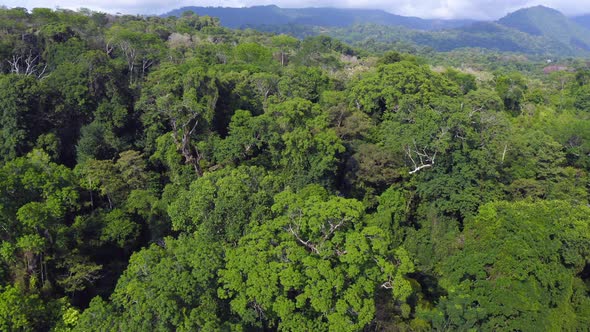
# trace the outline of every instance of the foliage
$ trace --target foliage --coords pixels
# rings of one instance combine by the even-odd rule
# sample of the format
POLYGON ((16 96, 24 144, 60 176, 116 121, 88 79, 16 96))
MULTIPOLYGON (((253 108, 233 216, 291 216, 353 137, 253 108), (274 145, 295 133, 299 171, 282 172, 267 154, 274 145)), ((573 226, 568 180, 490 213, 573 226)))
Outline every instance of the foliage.
MULTIPOLYGON (((307 36, 302 41, 289 36, 222 28, 218 19, 187 12, 180 17, 116 16, 84 10, 0 9, 0 330, 17 331, 274 331, 583 330, 590 325, 590 263, 588 221, 590 154, 589 65, 581 59, 555 59, 556 65, 547 67, 547 57, 467 49, 444 53, 409 43, 417 40, 444 50, 467 44, 535 52, 558 47, 545 36, 529 36, 495 23, 437 32, 410 32, 400 27, 359 26, 324 30, 360 44, 358 49, 330 36, 307 36)), ((314 35, 314 27, 283 26, 282 30, 314 35)))
POLYGON ((578 329, 586 325, 588 318, 579 306, 587 303, 572 302, 573 295, 586 290, 586 286, 579 278, 579 273, 585 268, 588 237, 587 207, 575 207, 563 202, 549 202, 529 203, 523 202, 517 203, 499 202, 482 206, 478 215, 473 222, 467 224, 462 236, 462 245, 456 253, 441 263, 442 272, 445 276, 442 281, 449 291, 448 297, 442 299, 440 309, 432 313, 435 329, 444 326, 455 329, 475 328, 484 330, 497 328, 525 330, 534 329, 578 329))
POLYGON ((272 209, 277 217, 253 229, 250 234, 243 237, 236 248, 228 251, 226 268, 220 272, 220 279, 223 285, 219 295, 223 298, 230 298, 232 309, 243 318, 246 326, 272 327, 293 331, 305 329, 348 331, 358 330, 370 323, 374 314, 374 304, 372 299, 380 284, 387 288, 392 288, 393 296, 403 300, 411 294, 411 288, 404 275, 413 271, 413 264, 409 259, 406 251, 401 248, 394 252, 388 252, 380 229, 372 227, 363 228, 362 223, 363 208, 361 202, 328 195, 324 189, 318 186, 307 186, 297 194, 288 190, 277 195, 272 209))

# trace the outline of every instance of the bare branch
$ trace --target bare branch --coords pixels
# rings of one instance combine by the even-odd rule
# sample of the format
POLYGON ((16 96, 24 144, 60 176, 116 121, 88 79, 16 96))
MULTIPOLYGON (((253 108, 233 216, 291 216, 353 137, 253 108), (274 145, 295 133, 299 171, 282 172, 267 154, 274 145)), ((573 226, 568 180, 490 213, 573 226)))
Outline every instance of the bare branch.
POLYGON ((343 218, 337 224, 329 223, 330 224, 330 228, 328 232, 323 236, 322 241, 323 242, 327 241, 331 235, 335 233, 335 231, 343 225, 347 220, 343 218))
POLYGON ((181 128, 178 128, 177 118, 171 118, 171 125, 173 130, 172 135, 174 141, 178 149, 181 153, 185 159, 185 163, 192 165, 196 172, 198 176, 202 176, 203 172, 200 163, 202 156, 196 147, 192 146, 190 142, 190 138, 198 123, 198 121, 195 121, 191 129, 187 131, 187 127, 191 121, 195 119, 197 115, 196 115, 187 122, 183 123, 181 128), (182 136, 179 140, 179 130, 182 136))
POLYGON ((188 134, 188 135, 192 135, 195 130, 197 127, 199 123, 199 121, 197 120, 195 120, 193 125, 188 134))
POLYGON ((393 289, 393 285, 391 281, 390 280, 386 282, 381 285, 381 288, 388 289, 393 289))
POLYGON ((423 169, 432 167, 434 165, 430 164, 426 164, 422 165, 409 172, 409 174, 414 174, 418 172, 423 169))
POLYGON ((505 155, 506 155, 508 147, 506 142, 502 155, 501 164, 503 164, 505 159, 505 155))
POLYGON ((30 51, 28 57, 24 60, 25 64, 25 75, 29 75, 33 74, 36 70, 36 64, 39 57, 38 55, 34 57, 30 51))
POLYGON ((40 79, 44 78, 46 76, 44 75, 47 68, 47 64, 45 64, 43 68, 39 74, 37 74, 37 78, 40 79))
POLYGON ((423 169, 433 167, 435 163, 437 152, 432 153, 428 153, 425 149, 419 151, 414 140, 414 147, 413 151, 408 145, 406 148, 406 153, 408 157, 411 161, 413 165, 414 169, 408 173, 410 174, 414 174, 418 172, 423 169), (411 156, 414 155, 418 157, 419 163, 411 156))
POLYGON ((287 229, 296 239, 299 242, 309 249, 313 252, 317 254, 319 254, 319 251, 315 245, 309 241, 306 241, 300 238, 298 233, 294 230, 291 223, 287 229))
POLYGON ((107 42, 105 47, 105 51, 108 57, 109 56, 110 56, 113 50, 114 50, 114 46, 109 43, 111 42, 107 42))
POLYGON ((43 77, 47 67, 46 63, 43 68, 39 74, 39 55, 34 56, 31 50, 26 57, 26 58, 22 55, 13 54, 11 59, 6 59, 10 66, 10 71, 11 73, 27 75, 27 76, 34 75, 39 79, 43 77))
POLYGON ((342 251, 341 251, 338 249, 336 249, 336 252, 337 256, 342 256, 347 254, 347 251, 346 250, 342 251))
POLYGON ((265 312, 264 314, 264 309, 255 301, 251 303, 252 308, 253 308, 261 320, 266 318, 265 312))
POLYGON ((18 74, 20 73, 20 62, 22 57, 20 56, 13 55, 12 58, 12 60, 9 59, 7 60, 11 67, 11 73, 15 73, 18 74))

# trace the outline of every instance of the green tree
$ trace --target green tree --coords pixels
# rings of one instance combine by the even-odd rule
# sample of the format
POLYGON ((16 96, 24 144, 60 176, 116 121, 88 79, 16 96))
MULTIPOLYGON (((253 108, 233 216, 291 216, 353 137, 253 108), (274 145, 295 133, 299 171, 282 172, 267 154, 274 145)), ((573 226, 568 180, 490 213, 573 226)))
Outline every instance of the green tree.
POLYGON ((255 43, 243 43, 236 46, 233 51, 234 56, 237 63, 241 63, 250 65, 250 66, 267 69, 272 65, 272 52, 267 48, 262 45, 255 43))
POLYGON ((381 116, 384 112, 394 112, 399 106, 402 97, 409 99, 411 95, 418 105, 427 105, 432 100, 442 95, 454 97, 459 95, 460 91, 458 87, 444 76, 434 73, 427 67, 408 61, 402 61, 392 64, 379 66, 375 72, 371 72, 361 79, 353 83, 350 89, 350 106, 371 115, 381 116))
POLYGON ((3 260, 10 266, 17 283, 22 285, 24 289, 35 289, 42 286, 49 276, 46 266, 47 262, 53 259, 60 259, 60 250, 67 250, 65 241, 68 217, 78 208, 79 195, 75 177, 72 171, 64 166, 50 162, 48 155, 38 150, 34 150, 25 157, 18 158, 4 165, 0 170, 0 223, 1 227, 0 238, 2 242, 3 260))
POLYGON ((7 161, 23 155, 31 148, 37 135, 40 133, 39 128, 32 125, 34 123, 38 124, 44 122, 39 118, 38 88, 38 84, 35 79, 29 76, 11 75, 0 75, 0 108, 2 111, 0 118, 0 150, 3 161, 7 161))
POLYGON ((207 330, 219 330, 224 323, 218 315, 222 305, 215 295, 216 273, 222 262, 221 245, 198 235, 192 236, 182 236, 177 241, 169 238, 162 242, 162 247, 155 244, 136 253, 131 258, 128 267, 119 280, 111 297, 113 305, 107 304, 99 298, 95 298, 88 309, 83 312, 79 319, 75 330, 85 330, 108 329, 165 331, 174 330, 182 331, 207 330), (100 322, 95 321, 100 318, 100 322))
POLYGON ((173 229, 189 233, 197 232, 203 236, 207 236, 217 241, 222 240, 226 242, 236 243, 247 231, 248 224, 261 222, 269 212, 268 206, 272 200, 273 179, 264 169, 256 167, 240 167, 236 169, 226 169, 207 174, 193 182, 188 190, 184 190, 178 193, 176 200, 170 204, 168 211, 171 217, 173 229))
POLYGON ((195 140, 208 133, 213 120, 215 107, 219 95, 215 78, 208 74, 201 68, 189 68, 185 66, 176 66, 170 65, 153 72, 150 76, 143 91, 139 107, 143 110, 142 121, 147 128, 146 132, 149 143, 153 144, 157 137, 169 130, 175 145, 187 164, 193 167, 198 176, 203 176, 203 168, 201 164, 205 161, 201 150, 195 140), (166 122, 166 127, 161 126, 166 122))
POLYGON ((42 302, 37 295, 26 295, 21 289, 11 286, 6 287, 0 287, 0 329, 7 331, 35 331, 43 328, 45 315, 42 302))
POLYGON ((521 110, 527 88, 526 82, 523 76, 517 73, 513 73, 509 74, 496 76, 496 91, 504 103, 505 109, 515 115, 517 115, 521 110))
POLYGON ((314 102, 318 102, 323 91, 327 90, 330 86, 330 81, 326 74, 320 69, 313 67, 307 67, 299 66, 292 69, 289 69, 281 78, 278 84, 278 91, 280 96, 284 98, 302 98, 314 102))
POLYGON ((461 72, 457 70, 452 69, 448 68, 443 74, 445 76, 450 80, 454 82, 458 85, 460 89, 463 94, 468 94, 468 93, 477 89, 476 79, 475 76, 461 72))
POLYGON ((587 324, 589 318, 584 308, 589 302, 587 294, 580 299, 578 294, 587 292, 587 287, 579 278, 587 262, 589 235, 587 206, 575 206, 559 201, 547 201, 535 203, 523 202, 516 203, 500 202, 483 205, 474 221, 467 224, 458 250, 441 264, 442 283, 449 293, 441 301, 430 317, 434 328, 471 329, 543 330, 578 329, 587 324))
POLYGON ((164 43, 158 34, 143 30, 141 25, 137 24, 130 27, 118 25, 113 25, 106 33, 106 38, 107 44, 106 49, 108 54, 114 51, 115 47, 123 56, 126 61, 130 84, 134 84, 138 76, 143 78, 151 67, 159 60, 163 53, 164 49, 164 43))
POLYGON ((391 289, 395 297, 403 300, 413 292, 405 275, 413 271, 413 264, 405 251, 401 248, 392 253, 386 246, 380 229, 373 227, 363 227, 363 205, 358 201, 329 195, 322 187, 311 185, 296 193, 286 190, 275 197, 275 203, 272 208, 275 218, 253 227, 251 232, 242 238, 237 247, 228 250, 226 256, 226 268, 220 271, 222 287, 219 291, 220 297, 231 299, 231 309, 241 317, 244 326, 271 327, 289 331, 310 330, 354 331, 364 328, 373 320, 375 312, 374 295, 378 288, 391 289))
POLYGON ((286 66, 288 63, 292 52, 296 49, 299 44, 299 40, 293 37, 283 34, 279 35, 276 35, 271 38, 271 42, 273 46, 277 48, 278 50, 281 66, 286 66))

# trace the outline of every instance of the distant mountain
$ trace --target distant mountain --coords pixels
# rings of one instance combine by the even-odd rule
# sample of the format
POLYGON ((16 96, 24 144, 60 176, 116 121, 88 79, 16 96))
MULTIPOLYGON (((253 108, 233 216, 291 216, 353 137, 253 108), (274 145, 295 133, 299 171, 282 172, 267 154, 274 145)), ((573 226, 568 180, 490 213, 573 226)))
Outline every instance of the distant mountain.
POLYGON ((439 51, 450 51, 459 48, 479 48, 490 49, 505 52, 511 52, 535 54, 562 54, 573 55, 575 52, 566 47, 561 43, 545 36, 536 36, 493 22, 479 22, 471 25, 455 29, 429 33, 422 37, 422 39, 412 39, 415 43, 429 46, 439 51))
POLYGON ((379 10, 323 8, 285 9, 273 5, 242 8, 210 7, 184 7, 168 13, 162 16, 179 16, 186 11, 192 11, 200 15, 206 15, 220 18, 221 24, 231 28, 251 28, 268 32, 289 34, 301 38, 322 34, 337 38, 353 45, 364 47, 371 45, 377 49, 384 49, 389 44, 430 47, 438 51, 449 51, 461 48, 479 48, 500 51, 544 55, 567 56, 590 56, 590 29, 585 28, 590 22, 590 15, 576 18, 568 18, 557 10, 542 6, 527 8, 511 13, 495 22, 481 22, 470 20, 433 20, 395 15, 379 10))
POLYGON ((507 27, 513 28, 531 35, 538 36, 543 36, 559 42, 575 49, 581 49, 586 51, 590 51, 590 31, 564 15, 560 12, 554 9, 542 6, 528 8, 519 10, 500 19, 498 23, 507 27))
POLYGON ((413 45, 432 48, 437 51, 444 52, 462 48, 475 48, 488 49, 496 51, 522 53, 542 55, 556 55, 573 56, 578 54, 576 50, 561 43, 544 36, 534 36, 494 22, 478 22, 465 27, 435 31, 422 31, 409 29, 402 27, 397 27, 367 24, 341 28, 308 27, 295 25, 285 26, 261 26, 261 31, 290 34, 301 38, 321 34, 333 37, 350 44, 364 48, 371 47, 375 50, 384 49, 389 45, 395 44, 397 49, 413 45))
POLYGON ((306 8, 296 9, 280 8, 273 5, 267 6, 257 6, 242 8, 214 7, 185 7, 171 11, 162 16, 179 16, 186 11, 192 11, 200 15, 205 15, 219 18, 222 25, 231 28, 255 27, 259 25, 301 25, 331 27, 345 27, 360 24, 376 24, 386 26, 401 26, 412 29, 423 30, 435 30, 460 27, 474 22, 473 20, 448 20, 426 19, 396 15, 380 10, 325 8, 306 8))
POLYGON ((587 15, 583 15, 570 18, 579 25, 585 28, 590 30, 590 14, 585 14, 587 15))

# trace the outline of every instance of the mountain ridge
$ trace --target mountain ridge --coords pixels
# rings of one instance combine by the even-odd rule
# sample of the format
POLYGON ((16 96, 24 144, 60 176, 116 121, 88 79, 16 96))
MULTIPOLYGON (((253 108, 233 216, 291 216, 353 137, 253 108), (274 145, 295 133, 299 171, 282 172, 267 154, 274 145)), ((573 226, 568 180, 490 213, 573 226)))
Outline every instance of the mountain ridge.
POLYGON ((590 29, 590 13, 588 14, 580 15, 570 18, 574 21, 579 25, 585 27, 586 29, 590 29))
POLYGON ((585 28, 555 9, 544 6, 533 7, 521 9, 509 14, 497 21, 500 24, 536 36, 545 36, 576 48, 580 48, 590 52, 590 30, 585 28))
POLYGON ((170 12, 162 16, 179 16, 186 11, 193 11, 197 14, 218 17, 222 25, 231 28, 250 28, 268 32, 285 33, 301 38, 315 35, 324 34, 344 40, 352 44, 373 39, 383 43, 408 42, 416 45, 431 47, 438 51, 448 51, 460 48, 480 48, 511 52, 568 56, 590 56, 590 29, 585 26, 586 21, 590 27, 590 15, 573 19, 552 8, 540 6, 519 9, 495 21, 421 19, 417 17, 407 17, 388 13, 382 10, 367 9, 315 8, 291 9, 270 5, 241 8, 217 7, 184 7, 170 12), (358 28, 366 25, 369 28, 358 28))
POLYGON ((475 22, 475 20, 459 20, 425 19, 417 17, 396 15, 379 9, 363 9, 320 7, 294 8, 282 8, 275 5, 268 5, 264 6, 255 6, 239 8, 231 7, 202 7, 194 6, 182 7, 164 14, 161 16, 179 16, 186 11, 192 11, 200 15, 218 17, 223 25, 230 28, 241 28, 258 25, 262 22, 268 25, 310 25, 332 27, 343 27, 357 24, 370 23, 388 26, 401 26, 418 30, 435 30, 458 27, 475 22))

